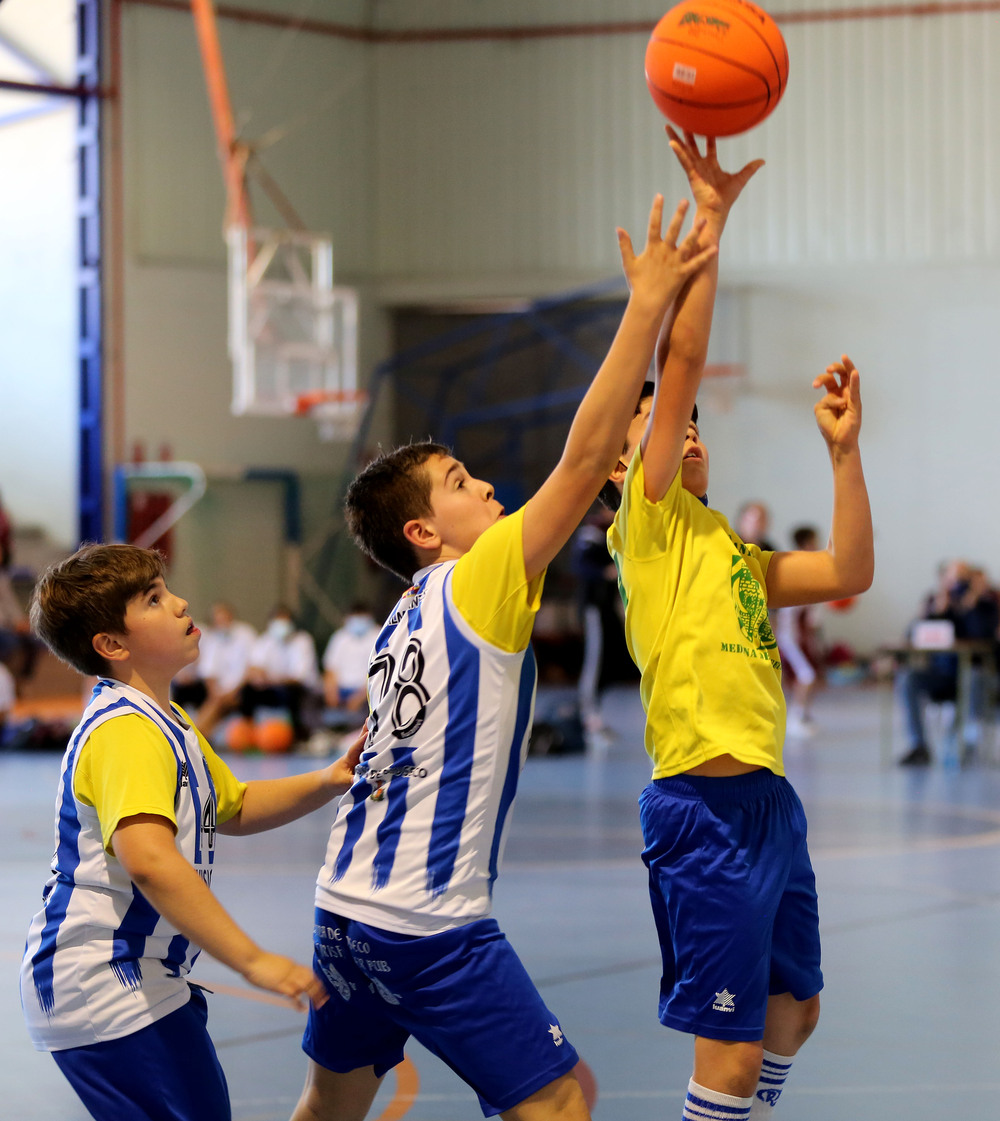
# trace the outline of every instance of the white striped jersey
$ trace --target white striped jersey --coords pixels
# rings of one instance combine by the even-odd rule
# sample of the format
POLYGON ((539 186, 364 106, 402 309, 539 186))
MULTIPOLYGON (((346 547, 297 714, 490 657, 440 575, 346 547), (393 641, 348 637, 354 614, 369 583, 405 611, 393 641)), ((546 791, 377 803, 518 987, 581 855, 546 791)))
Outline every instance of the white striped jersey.
POLYGON ((126 1036, 183 1006, 190 997, 185 977, 200 951, 154 910, 117 860, 106 852, 97 810, 74 795, 74 772, 87 739, 106 722, 127 715, 141 715, 159 730, 176 772, 174 803, 178 848, 206 881, 210 883, 215 847, 217 803, 215 786, 196 731, 173 714, 169 718, 148 696, 123 683, 101 680, 64 755, 56 803, 55 851, 50 875, 43 892, 43 907, 32 919, 21 969, 21 998, 29 1032, 38 1050, 59 1050, 126 1036))
POLYGON ((536 664, 528 641, 543 578, 527 583, 524 573, 520 510, 487 531, 461 560, 438 563, 418 572, 379 633, 368 669, 369 735, 352 789, 340 800, 315 898, 322 909, 394 932, 426 936, 488 916, 519 775, 525 759, 534 703, 536 664))

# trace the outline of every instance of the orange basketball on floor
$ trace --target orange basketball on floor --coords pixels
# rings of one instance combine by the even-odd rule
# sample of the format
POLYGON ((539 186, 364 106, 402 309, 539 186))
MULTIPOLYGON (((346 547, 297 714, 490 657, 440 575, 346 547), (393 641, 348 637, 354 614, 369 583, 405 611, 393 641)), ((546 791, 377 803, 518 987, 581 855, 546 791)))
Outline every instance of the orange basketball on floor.
POLYGON ((746 0, 683 0, 658 22, 648 44, 645 59, 645 77, 654 101, 663 114, 679 128, 702 136, 719 137, 740 134, 760 123, 774 110, 786 88, 789 67, 787 49, 779 28, 765 11, 746 0))
POLYGON ((289 720, 279 717, 270 717, 257 723, 255 731, 256 746, 263 752, 274 753, 284 752, 290 749, 294 741, 294 734, 292 726, 289 720))
POLYGON ((251 750, 256 746, 255 739, 255 728, 253 722, 245 717, 240 716, 233 718, 224 726, 221 737, 225 747, 232 751, 241 752, 251 750))

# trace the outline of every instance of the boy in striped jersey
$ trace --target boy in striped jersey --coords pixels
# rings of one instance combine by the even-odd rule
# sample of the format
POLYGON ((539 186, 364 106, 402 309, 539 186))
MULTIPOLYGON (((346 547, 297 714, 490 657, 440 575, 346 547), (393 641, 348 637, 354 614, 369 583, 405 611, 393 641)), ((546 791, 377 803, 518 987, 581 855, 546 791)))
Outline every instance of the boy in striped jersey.
POLYGON ((661 196, 651 210, 645 249, 636 257, 625 231, 618 231, 622 260, 631 293, 618 333, 575 417, 561 459, 538 493, 507 517, 490 484, 476 478, 440 444, 407 445, 372 462, 353 482, 346 498, 347 523, 363 550, 410 585, 381 629, 368 667, 369 735, 352 790, 339 804, 316 894, 315 963, 332 996, 326 1006, 311 1011, 303 1046, 310 1059, 308 1078, 293 1121, 362 1121, 384 1074, 400 1062, 410 1034, 441 1058, 475 1090, 484 1113, 518 1121, 583 1121, 590 1116, 573 1069, 579 1059, 490 914, 492 891, 531 724, 536 674, 529 642, 547 565, 571 535, 596 497, 621 447, 666 309, 716 251, 699 245, 701 219, 678 249, 676 244, 686 204, 680 204, 663 239, 661 196))
MULTIPOLYGON (((647 718, 644 740, 654 768, 640 803, 650 894, 663 960, 659 1013, 662 1024, 694 1035, 694 1068, 683 1113, 684 1121, 747 1121, 770 1116, 796 1053, 816 1024, 822 980, 816 892, 801 802, 784 776, 782 757, 785 717, 777 644, 768 622, 768 609, 854 596, 869 587, 873 573, 872 522, 858 444, 861 419, 860 376, 846 355, 813 381, 824 392, 814 411, 833 465, 834 499, 831 538, 827 550, 774 552, 743 542, 707 501, 709 459, 699 433, 695 403, 707 346, 716 286, 715 261, 693 280, 682 311, 701 317, 704 347, 700 363, 674 351, 681 319, 666 322, 657 355, 655 385, 643 392, 618 462, 602 495, 617 512, 607 539, 619 572, 629 649, 642 674, 640 691, 647 718)), ((733 184, 718 169, 713 139, 702 156, 694 137, 668 131, 714 239, 720 236, 733 198, 733 184)))
POLYGON ((52 1056, 97 1121, 225 1121, 230 1115, 227 1085, 206 1027, 207 1011, 204 993, 185 979, 202 947, 256 986, 287 996, 298 1006, 325 1000, 325 989, 311 969, 258 947, 234 922, 210 891, 216 833, 249 834, 278 826, 322 806, 348 789, 361 744, 341 762, 310 774, 241 784, 170 697, 171 678, 198 657, 200 633, 191 620, 186 602, 167 589, 161 555, 128 545, 89 545, 47 571, 36 586, 31 611, 34 629, 57 655, 82 673, 99 677, 93 696, 66 750, 57 797, 56 849, 41 908, 31 923, 21 970, 22 1005, 34 1045, 52 1056))

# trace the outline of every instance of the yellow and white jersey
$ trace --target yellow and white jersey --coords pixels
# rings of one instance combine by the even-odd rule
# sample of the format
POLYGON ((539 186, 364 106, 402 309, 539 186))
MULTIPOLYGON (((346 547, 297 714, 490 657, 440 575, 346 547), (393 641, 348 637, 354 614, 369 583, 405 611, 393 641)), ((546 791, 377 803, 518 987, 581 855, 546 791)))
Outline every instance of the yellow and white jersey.
POLYGON ((64 755, 56 803, 55 852, 40 911, 32 919, 21 969, 21 999, 31 1037, 38 1050, 62 1050, 129 1035, 184 1005, 190 997, 185 978, 200 950, 158 914, 135 886, 111 849, 114 831, 121 820, 140 813, 160 815, 175 824, 177 847, 209 884, 215 853, 216 825, 240 812, 244 789, 178 708, 167 714, 146 695, 120 682, 101 679, 64 755))
POLYGON ((785 704, 781 687, 781 662, 767 615, 766 573, 772 554, 742 542, 725 519, 683 488, 679 471, 660 503, 645 498, 641 451, 635 453, 626 476, 621 506, 608 533, 608 546, 619 572, 629 650, 641 673, 641 695, 647 718, 644 744, 653 762, 653 779, 683 772, 724 753, 783 775, 782 748, 785 724, 785 704))
POLYGON ((544 576, 528 582, 523 568, 523 508, 489 528, 464 557, 420 570, 381 629, 369 667, 370 732, 352 789, 340 800, 316 894, 317 907, 391 931, 418 935, 438 933, 488 916, 492 890, 501 859, 506 828, 526 752, 533 711, 536 669, 529 642, 544 576))

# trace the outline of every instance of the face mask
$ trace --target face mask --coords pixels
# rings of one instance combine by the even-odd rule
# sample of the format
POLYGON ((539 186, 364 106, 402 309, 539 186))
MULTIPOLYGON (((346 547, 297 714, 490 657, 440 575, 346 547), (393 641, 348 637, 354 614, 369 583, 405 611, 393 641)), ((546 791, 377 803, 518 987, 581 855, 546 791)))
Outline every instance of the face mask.
POLYGON ((348 616, 345 622, 345 628, 349 634, 355 637, 360 637, 364 635, 369 628, 369 621, 367 617, 362 615, 348 616))
POLYGON ((272 638, 281 641, 290 637, 293 632, 293 625, 290 619, 283 618, 277 618, 270 621, 268 625, 267 632, 272 638))

